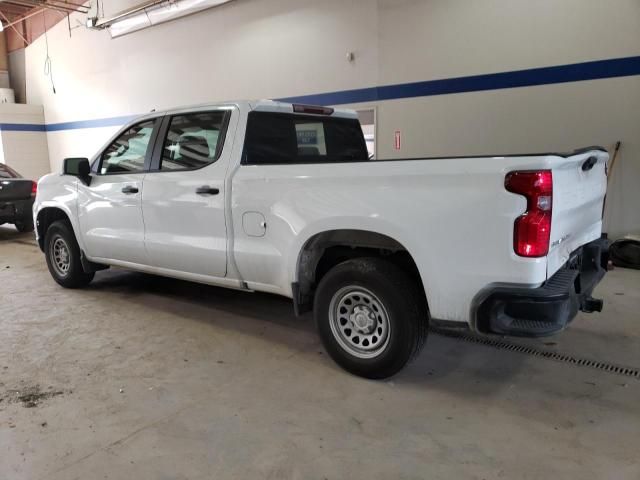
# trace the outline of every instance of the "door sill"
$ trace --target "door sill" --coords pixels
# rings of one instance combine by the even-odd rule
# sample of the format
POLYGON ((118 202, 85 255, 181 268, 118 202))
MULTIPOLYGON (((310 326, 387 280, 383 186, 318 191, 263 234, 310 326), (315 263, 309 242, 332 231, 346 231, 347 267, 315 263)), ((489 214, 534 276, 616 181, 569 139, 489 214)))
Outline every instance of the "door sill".
POLYGON ((90 261, 109 265, 139 272, 146 273, 204 284, 246 291, 251 291, 242 280, 217 277, 180 271, 129 262, 119 260, 96 257, 90 257, 90 261))

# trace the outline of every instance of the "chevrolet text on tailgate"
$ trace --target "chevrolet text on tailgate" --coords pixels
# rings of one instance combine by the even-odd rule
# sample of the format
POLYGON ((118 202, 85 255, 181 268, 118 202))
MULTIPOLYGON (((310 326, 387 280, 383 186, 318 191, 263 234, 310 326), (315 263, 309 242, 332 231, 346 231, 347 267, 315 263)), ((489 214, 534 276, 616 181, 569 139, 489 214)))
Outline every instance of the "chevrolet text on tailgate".
POLYGON ((99 270, 113 266, 230 288, 274 293, 292 298, 297 315, 313 309, 319 333, 329 355, 347 371, 369 378, 385 378, 398 372, 423 348, 430 322, 459 322, 477 332, 525 336, 547 335, 563 330, 579 311, 600 310, 603 303, 590 295, 607 270, 607 243, 601 239, 601 213, 605 194, 607 153, 597 146, 567 154, 546 154, 382 161, 369 160, 365 141, 354 111, 263 101, 242 101, 151 113, 122 128, 93 158, 65 158, 63 172, 48 175, 39 181, 34 209, 37 237, 53 279, 67 289, 86 286, 99 270))

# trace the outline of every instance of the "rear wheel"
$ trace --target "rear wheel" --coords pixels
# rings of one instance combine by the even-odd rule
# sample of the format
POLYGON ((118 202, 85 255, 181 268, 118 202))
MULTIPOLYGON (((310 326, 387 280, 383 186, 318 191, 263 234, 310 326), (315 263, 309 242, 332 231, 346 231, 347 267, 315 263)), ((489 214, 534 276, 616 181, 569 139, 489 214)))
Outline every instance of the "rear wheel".
POLYGON ((50 225, 45 234, 45 254, 48 268, 55 281, 62 286, 68 288, 77 288, 85 286, 90 283, 94 276, 94 273, 85 273, 82 267, 79 247, 74 234, 69 224, 64 221, 56 221, 50 225))
POLYGON ((415 281, 393 263, 377 258, 358 258, 341 263, 328 272, 321 281, 316 292, 314 312, 319 334, 328 353, 340 366, 352 373, 363 377, 375 379, 387 378, 398 372, 420 352, 426 340, 428 325, 428 313, 423 295, 415 281))

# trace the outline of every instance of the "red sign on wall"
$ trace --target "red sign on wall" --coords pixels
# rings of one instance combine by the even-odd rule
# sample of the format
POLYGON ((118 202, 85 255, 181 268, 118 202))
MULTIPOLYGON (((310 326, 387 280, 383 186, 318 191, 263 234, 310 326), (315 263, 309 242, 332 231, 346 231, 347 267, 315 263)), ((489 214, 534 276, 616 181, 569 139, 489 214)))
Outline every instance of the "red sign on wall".
POLYGON ((394 143, 394 147, 396 150, 400 150, 401 148, 401 133, 398 129, 397 131, 395 131, 394 143))

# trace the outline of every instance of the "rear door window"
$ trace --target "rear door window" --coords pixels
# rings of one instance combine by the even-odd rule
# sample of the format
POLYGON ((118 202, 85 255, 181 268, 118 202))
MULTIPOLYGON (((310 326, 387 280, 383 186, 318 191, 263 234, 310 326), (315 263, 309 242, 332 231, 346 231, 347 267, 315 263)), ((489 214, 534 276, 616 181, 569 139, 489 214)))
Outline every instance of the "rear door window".
POLYGON ((201 112, 172 116, 163 147, 160 167, 161 171, 189 170, 203 167, 216 161, 219 157, 224 139, 224 128, 227 112, 222 111, 214 112, 201 112))
POLYGON ((263 112, 251 112, 249 116, 245 144, 244 164, 326 163, 368 161, 366 145, 360 125, 357 119, 263 112))

